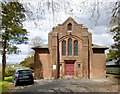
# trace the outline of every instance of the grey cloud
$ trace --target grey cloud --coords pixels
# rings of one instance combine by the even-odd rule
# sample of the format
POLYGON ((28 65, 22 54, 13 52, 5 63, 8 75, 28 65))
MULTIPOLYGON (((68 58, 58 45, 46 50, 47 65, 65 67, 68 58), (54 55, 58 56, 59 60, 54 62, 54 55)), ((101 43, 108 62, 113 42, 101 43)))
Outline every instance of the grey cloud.
POLYGON ((92 40, 94 44, 99 44, 105 46, 109 46, 110 47, 113 43, 113 39, 111 38, 112 37, 107 34, 95 34, 92 36, 94 38, 92 40))

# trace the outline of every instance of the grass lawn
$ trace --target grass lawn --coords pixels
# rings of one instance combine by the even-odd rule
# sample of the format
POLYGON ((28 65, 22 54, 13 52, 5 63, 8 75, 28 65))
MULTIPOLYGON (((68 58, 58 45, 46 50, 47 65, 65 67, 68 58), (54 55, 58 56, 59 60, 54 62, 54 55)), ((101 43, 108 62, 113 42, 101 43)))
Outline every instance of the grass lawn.
POLYGON ((112 74, 107 74, 106 72, 106 77, 112 77, 114 75, 112 74))
POLYGON ((6 90, 7 85, 11 83, 12 83, 12 76, 8 76, 10 77, 5 77, 5 81, 0 81, 0 93, 6 90))
POLYGON ((120 68, 118 67, 106 67, 106 71, 107 73, 120 74, 120 68))

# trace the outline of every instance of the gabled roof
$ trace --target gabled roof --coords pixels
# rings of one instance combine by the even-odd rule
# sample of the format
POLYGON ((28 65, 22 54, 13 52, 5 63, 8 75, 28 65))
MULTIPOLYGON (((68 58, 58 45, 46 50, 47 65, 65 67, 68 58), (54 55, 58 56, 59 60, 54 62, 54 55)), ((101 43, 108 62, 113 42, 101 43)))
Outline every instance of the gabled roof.
POLYGON ((61 24, 62 25, 63 25, 67 22, 69 21, 73 21, 74 23, 78 25, 78 23, 71 17, 69 17, 66 21, 61 24))

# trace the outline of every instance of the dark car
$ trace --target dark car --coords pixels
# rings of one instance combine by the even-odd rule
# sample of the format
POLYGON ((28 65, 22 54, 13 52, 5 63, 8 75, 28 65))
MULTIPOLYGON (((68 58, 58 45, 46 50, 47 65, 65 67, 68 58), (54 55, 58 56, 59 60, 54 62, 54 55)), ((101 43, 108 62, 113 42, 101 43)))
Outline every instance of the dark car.
POLYGON ((34 82, 33 74, 32 74, 31 70, 21 69, 19 70, 17 70, 13 76, 13 81, 15 86, 16 86, 21 83, 29 82, 31 84, 35 83, 34 82))

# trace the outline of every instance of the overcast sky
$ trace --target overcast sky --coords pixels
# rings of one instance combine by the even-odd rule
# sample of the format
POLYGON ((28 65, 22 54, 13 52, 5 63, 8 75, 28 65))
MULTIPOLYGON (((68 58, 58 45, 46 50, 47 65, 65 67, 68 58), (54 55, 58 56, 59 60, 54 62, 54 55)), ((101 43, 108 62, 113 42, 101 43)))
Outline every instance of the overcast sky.
MULTIPOLYGON (((109 29, 109 24, 111 17, 111 10, 117 0, 94 0, 20 0, 20 2, 24 5, 28 12, 27 11, 26 18, 27 18, 25 22, 22 24, 24 24, 24 28, 29 32, 28 37, 30 42, 34 37, 38 36, 42 38, 43 41, 44 39, 44 44, 47 44, 48 38, 48 31, 49 33, 52 29, 52 27, 57 25, 58 24, 62 24, 68 17, 72 17, 78 24, 82 24, 88 28, 89 32, 92 32, 92 40, 93 44, 96 44, 110 47, 111 44, 113 44, 112 36, 108 33, 109 29), (52 6, 53 3, 56 6, 52 6), (100 1, 98 4, 97 1, 100 1), (53 1, 55 2, 52 2, 53 1)), ((24 60, 24 58, 30 55, 30 49, 29 44, 27 45, 21 44, 23 45, 18 45, 18 46, 21 51, 22 52, 18 54, 20 55, 14 55, 14 54, 7 56, 7 62, 10 63, 18 63, 23 60, 24 60)))

